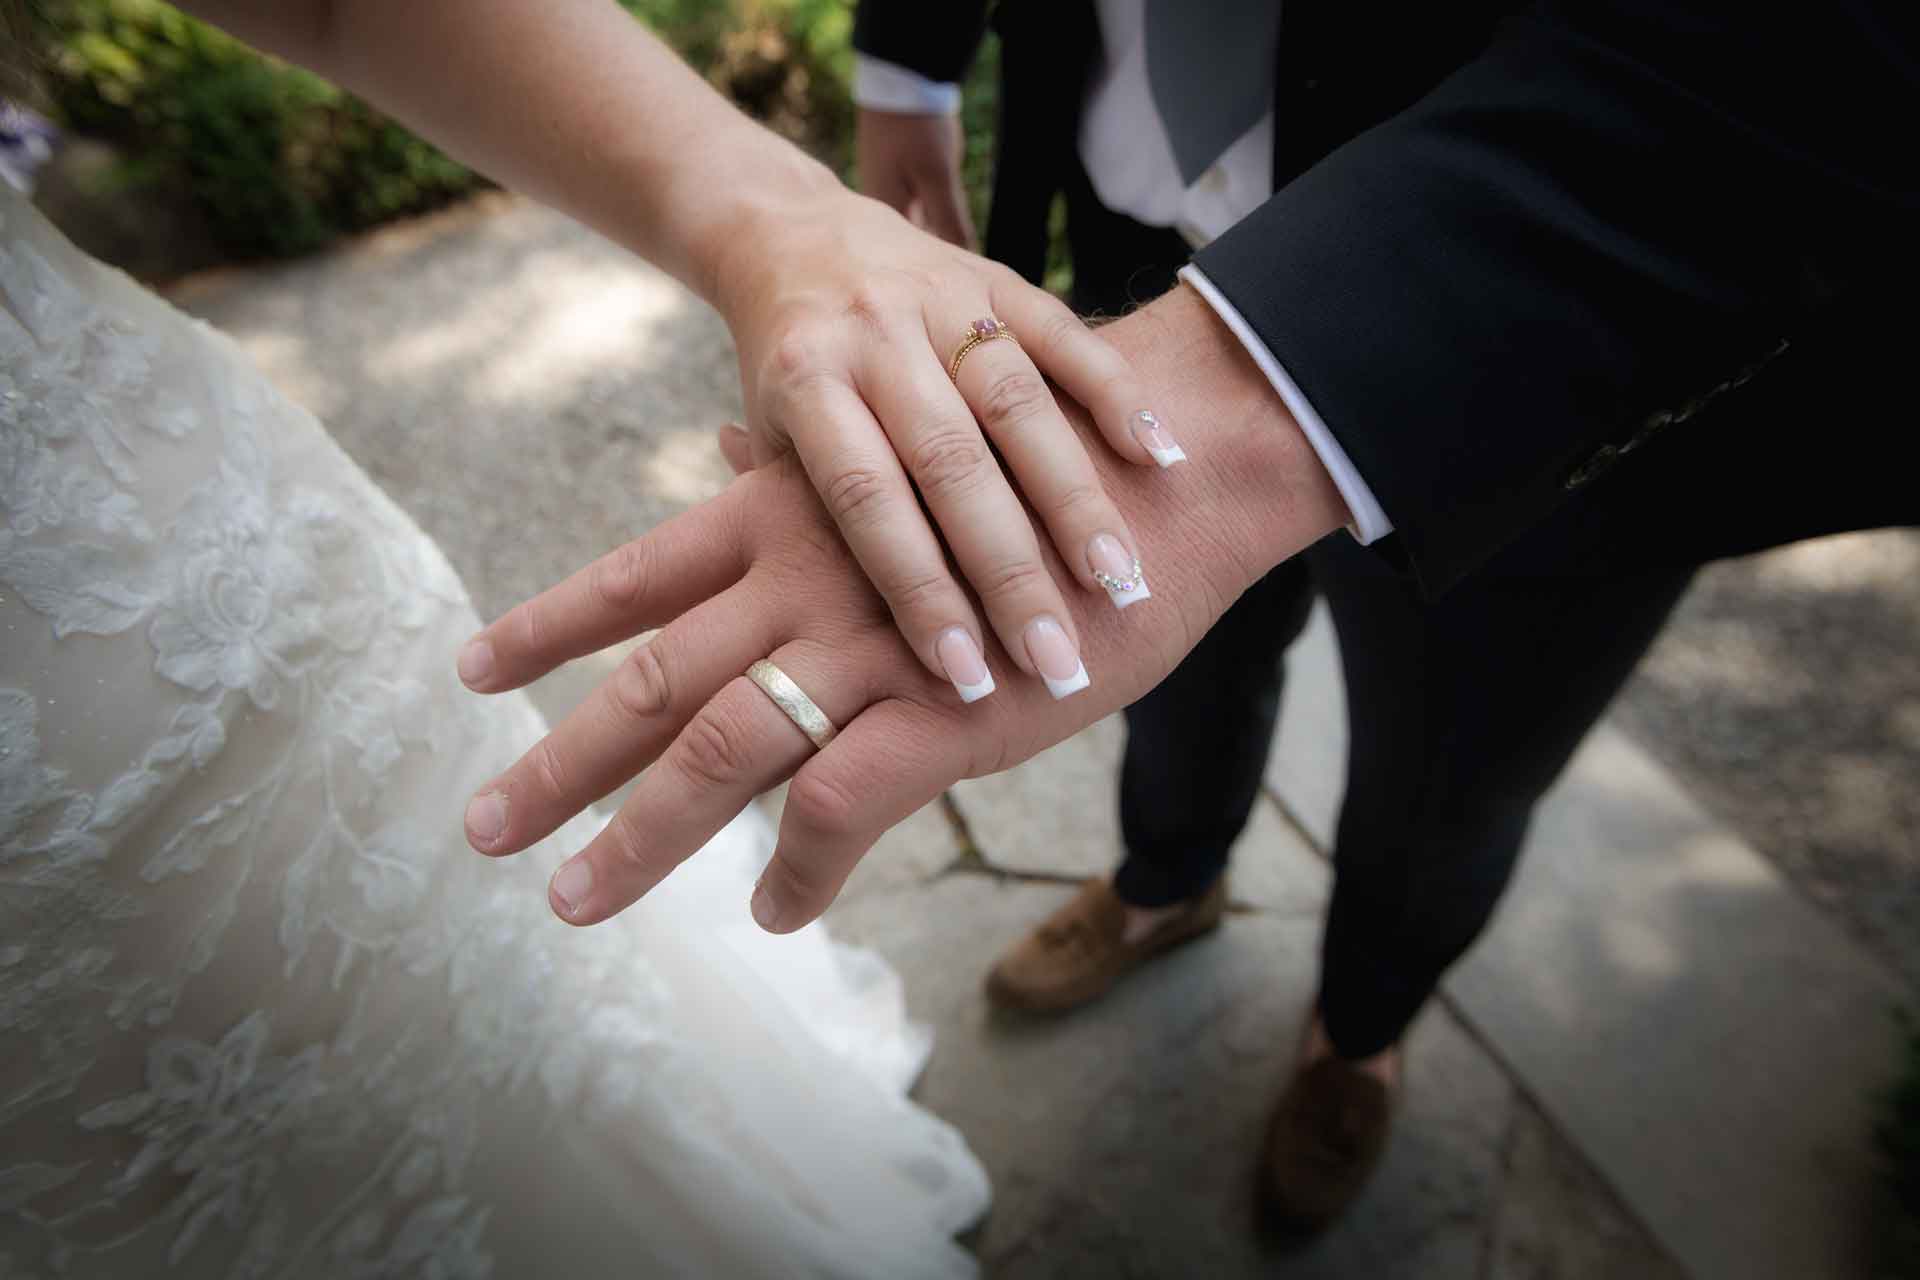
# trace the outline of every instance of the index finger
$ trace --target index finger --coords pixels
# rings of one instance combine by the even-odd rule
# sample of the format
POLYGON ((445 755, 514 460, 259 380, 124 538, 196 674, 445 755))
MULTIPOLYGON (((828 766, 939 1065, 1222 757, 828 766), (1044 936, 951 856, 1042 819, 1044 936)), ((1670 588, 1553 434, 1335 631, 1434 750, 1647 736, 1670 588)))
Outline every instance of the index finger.
POLYGON ((476 692, 499 692, 523 686, 554 668, 663 624, 725 590, 745 574, 746 561, 732 489, 671 519, 582 568, 557 585, 517 605, 469 639, 456 663, 461 681, 476 692))

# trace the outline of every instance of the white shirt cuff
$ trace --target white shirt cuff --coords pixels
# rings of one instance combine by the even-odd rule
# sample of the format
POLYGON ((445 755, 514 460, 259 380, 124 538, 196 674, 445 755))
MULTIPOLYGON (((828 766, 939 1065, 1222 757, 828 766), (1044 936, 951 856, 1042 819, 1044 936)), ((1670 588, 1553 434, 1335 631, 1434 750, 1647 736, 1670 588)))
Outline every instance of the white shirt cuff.
POLYGON ((934 81, 900 65, 855 52, 853 94, 855 103, 862 108, 909 114, 952 115, 959 111, 961 103, 961 89, 958 84, 934 81))
POLYGON ((1352 520, 1347 529, 1362 544, 1369 544, 1393 532, 1393 525, 1357 469, 1303 393, 1245 319, 1196 266, 1188 265, 1179 270, 1179 277, 1194 288, 1241 343, 1296 420, 1347 505, 1352 520))

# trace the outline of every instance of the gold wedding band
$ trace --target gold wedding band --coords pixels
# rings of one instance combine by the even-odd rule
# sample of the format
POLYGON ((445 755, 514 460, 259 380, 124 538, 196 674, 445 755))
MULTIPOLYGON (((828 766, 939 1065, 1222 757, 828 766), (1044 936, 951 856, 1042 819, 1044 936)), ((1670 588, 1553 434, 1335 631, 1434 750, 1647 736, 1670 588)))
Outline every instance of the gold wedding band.
POLYGON ((951 380, 957 383, 957 374, 963 360, 974 348, 985 342, 1000 338, 1014 341, 1017 347, 1018 341, 1007 326, 997 318, 989 316, 974 321, 970 327, 968 335, 955 352, 949 364, 949 375, 951 380))
POLYGON ((784 671, 771 661, 763 659, 752 664, 746 674, 814 744, 816 748, 825 748, 837 734, 837 728, 813 701, 784 671))

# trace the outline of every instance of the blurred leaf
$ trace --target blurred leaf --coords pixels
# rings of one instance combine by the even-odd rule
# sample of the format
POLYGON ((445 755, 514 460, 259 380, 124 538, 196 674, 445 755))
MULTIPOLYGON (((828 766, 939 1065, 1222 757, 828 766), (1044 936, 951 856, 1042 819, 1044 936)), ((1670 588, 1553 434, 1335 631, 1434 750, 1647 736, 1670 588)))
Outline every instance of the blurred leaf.
MULTIPOLYGON (((380 222, 433 208, 483 185, 484 180, 352 96, 311 74, 266 56, 157 0, 39 0, 38 19, 50 48, 51 96, 67 127, 111 141, 130 161, 121 171, 128 182, 169 183, 189 191, 225 251, 240 258, 303 253, 380 222)), ((847 176, 851 169, 852 8, 848 0, 619 0, 737 103, 847 176)), ((997 99, 997 55, 991 37, 965 89, 966 177, 978 221, 984 225, 997 99)), ((1058 255, 1049 279, 1064 279, 1064 255, 1058 255)))

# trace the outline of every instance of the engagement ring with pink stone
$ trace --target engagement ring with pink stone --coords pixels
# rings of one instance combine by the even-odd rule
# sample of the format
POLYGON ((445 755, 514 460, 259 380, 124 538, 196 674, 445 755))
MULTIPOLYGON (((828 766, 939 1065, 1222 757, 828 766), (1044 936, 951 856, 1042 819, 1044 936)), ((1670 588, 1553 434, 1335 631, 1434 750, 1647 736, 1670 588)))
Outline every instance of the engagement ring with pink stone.
POLYGON ((997 318, 989 316, 973 321, 965 338, 954 354, 949 364, 949 378, 957 383, 957 374, 963 360, 973 349, 982 343, 999 338, 1003 338, 1017 342, 1009 328, 997 318))

